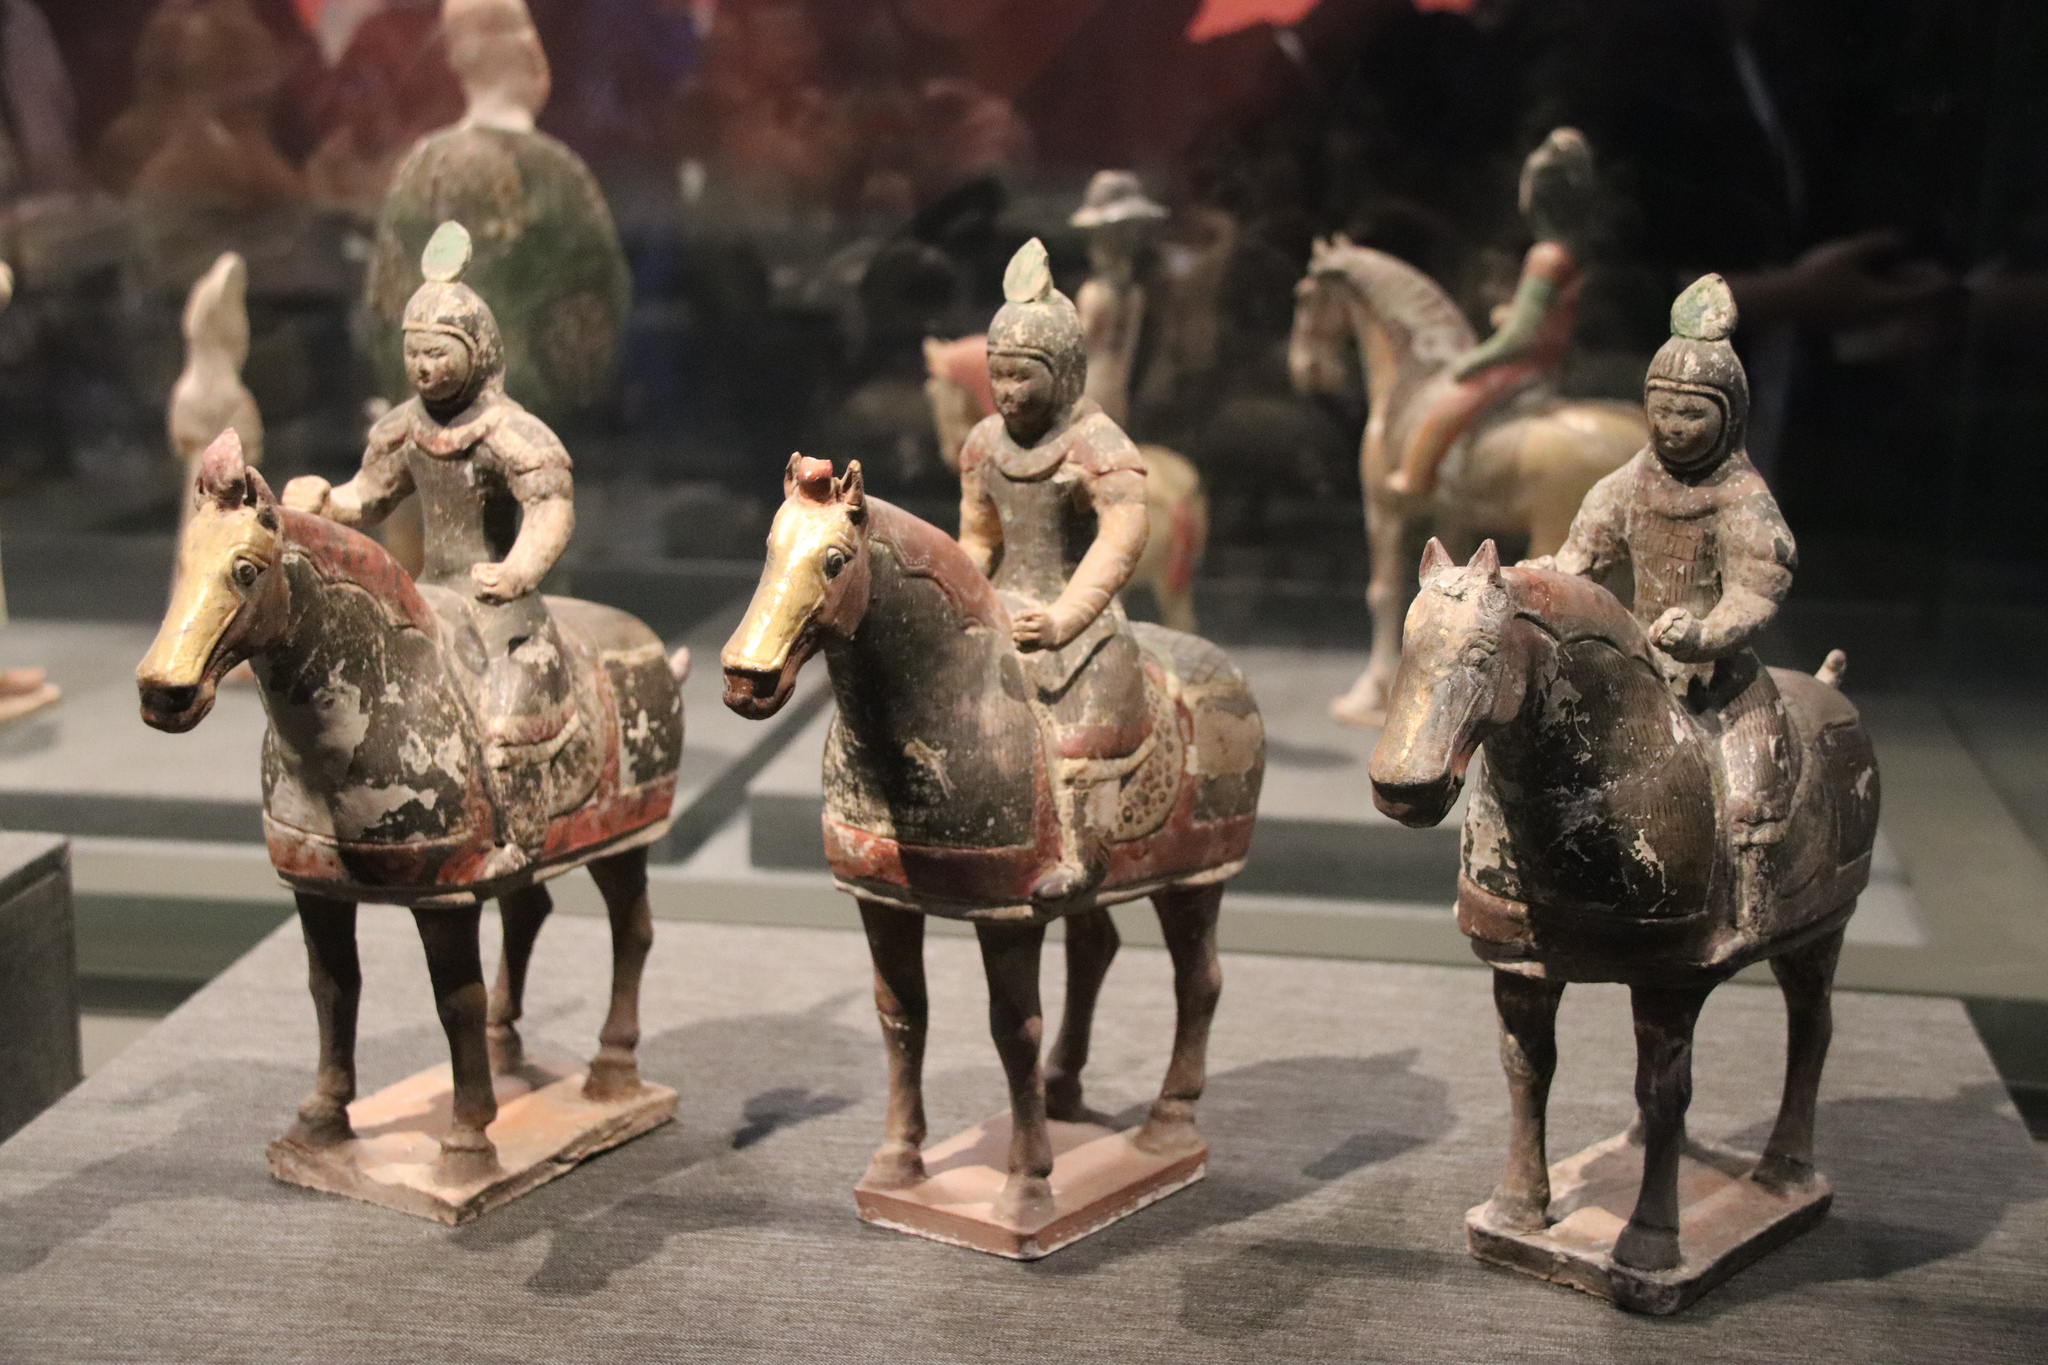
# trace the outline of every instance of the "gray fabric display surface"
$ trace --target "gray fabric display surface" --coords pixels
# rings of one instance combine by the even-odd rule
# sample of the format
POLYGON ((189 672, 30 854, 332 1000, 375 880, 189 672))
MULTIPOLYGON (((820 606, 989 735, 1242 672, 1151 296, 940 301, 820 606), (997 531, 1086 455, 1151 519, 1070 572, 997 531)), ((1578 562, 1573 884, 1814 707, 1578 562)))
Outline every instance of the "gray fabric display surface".
MULTIPOLYGON (((1245 956, 1229 958, 1201 1123, 1214 1151, 1208 1180, 1042 1262, 1014 1264, 860 1225, 850 1190, 880 1134, 884 1071, 859 934, 663 923, 647 976, 643 1069, 682 1092, 678 1120, 459 1230, 272 1182, 262 1154, 308 1086, 316 1048, 301 947, 289 925, 0 1149, 0 1359, 9 1362, 1048 1361, 2038 1362, 2048 1339, 2048 1165, 2025 1136, 1959 1005, 1946 1000, 1843 994, 1820 1115, 1820 1158, 1837 1191, 1829 1222, 1671 1320, 1636 1319, 1588 1297, 1475 1264, 1463 1249, 1463 1211, 1488 1194, 1503 1151, 1505 1105, 1487 975, 1477 970, 1245 956)), ((1699 1026, 1694 1132, 1755 1147, 1768 1127, 1781 1068, 1782 1010, 1774 991, 1737 986, 1716 993, 1699 1026)), ((1004 1104, 975 945, 947 938, 927 943, 933 1002, 927 1090, 934 1137, 954 1132, 1004 1104)), ((361 1077, 367 1091, 446 1058, 419 947, 402 911, 364 909, 361 1077)), ((1632 1045, 1624 991, 1576 986, 1565 997, 1551 1132, 1555 1157, 1620 1130, 1631 1117, 1632 1045)), ((1104 992, 1088 1092, 1097 1108, 1137 1110, 1159 1083, 1172 1025, 1165 955, 1126 949, 1104 992)), ((601 922, 557 918, 536 954, 526 1031, 530 1042, 589 1050, 599 1021, 609 957, 601 922)), ((1047 996, 1057 1000, 1059 950, 1048 948, 1047 996)))

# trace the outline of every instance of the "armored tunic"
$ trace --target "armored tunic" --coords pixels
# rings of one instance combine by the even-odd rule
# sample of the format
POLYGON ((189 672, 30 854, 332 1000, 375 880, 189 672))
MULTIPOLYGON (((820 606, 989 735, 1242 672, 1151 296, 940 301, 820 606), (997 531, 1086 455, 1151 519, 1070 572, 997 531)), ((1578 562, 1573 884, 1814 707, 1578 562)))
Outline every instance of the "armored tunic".
MULTIPOLYGON (((1057 601, 1099 535, 1098 481, 1121 470, 1143 477, 1145 465, 1136 447, 1092 399, 1077 403, 1070 421, 1033 447, 1020 447, 1009 435, 999 414, 985 419, 973 429, 962 451, 963 532, 978 530, 999 547, 991 567, 993 584, 1013 607, 1048 607, 1057 601)), ((1135 751, 1150 731, 1137 646, 1122 607, 1112 596, 1089 624, 1063 646, 1020 654, 1026 679, 1052 714, 1062 758, 1119 758, 1135 751)), ((1137 545, 1118 546, 1125 578, 1143 549, 1142 537, 1137 545)))
POLYGON ((1712 715, 1721 728, 1734 819, 1740 824, 1768 823, 1786 817, 1796 776, 1797 746, 1789 742, 1776 685, 1749 645, 1774 616, 1789 589, 1796 564, 1796 544, 1774 498, 1746 455, 1737 449, 1696 481, 1675 476, 1648 446, 1590 490, 1554 563, 1560 571, 1595 577, 1624 559, 1632 563, 1635 581, 1633 614, 1647 632, 1668 609, 1683 608, 1703 622, 1697 661, 1675 659, 1653 640, 1650 652, 1675 694, 1697 713, 1712 715))

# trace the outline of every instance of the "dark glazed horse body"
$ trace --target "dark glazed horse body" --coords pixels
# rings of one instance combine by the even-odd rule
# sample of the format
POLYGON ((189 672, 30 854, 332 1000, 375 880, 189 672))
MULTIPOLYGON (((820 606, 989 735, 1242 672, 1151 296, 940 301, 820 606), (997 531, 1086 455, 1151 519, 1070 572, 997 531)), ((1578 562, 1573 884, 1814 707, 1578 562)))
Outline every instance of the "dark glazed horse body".
POLYGON ((1434 540, 1422 560, 1422 589, 1410 611, 1390 715, 1369 766, 1377 806, 1406 825, 1434 825, 1450 810, 1473 752, 1484 744, 1484 761, 1465 823, 1457 918, 1478 956, 1492 964, 1514 1115, 1508 1167, 1485 1218, 1517 1232, 1545 1227, 1550 1194, 1543 1140, 1545 1103, 1555 1058, 1554 1016, 1566 982, 1619 981, 1632 987, 1639 1053, 1637 1089, 1646 1159, 1638 1205, 1613 1258, 1640 1271, 1678 1265, 1677 1163, 1684 1146, 1692 1028, 1710 990, 1746 964, 1768 959, 1785 993, 1791 1024, 1784 1098, 1769 1144, 1751 1178, 1778 1190, 1810 1183, 1815 1096, 1830 1035, 1829 994, 1844 927, 1868 878, 1879 800, 1875 759, 1854 707, 1835 688, 1843 661, 1833 654, 1818 677, 1774 669, 1798 742, 1794 811, 1770 872, 1776 897, 1762 923, 1739 923, 1725 784, 1711 722, 1680 706, 1657 671, 1636 621, 1604 587, 1544 569, 1501 567, 1490 541, 1460 570, 1434 540))
POLYGON ((1173 631, 1138 625, 1153 733, 1121 773, 1120 809, 1107 877, 1097 890, 1067 902, 1032 902, 1030 889, 1061 852, 1039 712, 1027 693, 1004 602, 951 537, 888 503, 864 497, 857 464, 836 480, 828 462, 793 457, 769 541, 768 563, 748 613, 723 652, 727 705, 750 719, 772 716, 790 696, 799 669, 815 651, 825 652, 838 705, 824 760, 824 846, 837 883, 857 898, 874 955, 877 999, 892 1065, 887 1135, 867 1179, 897 1189, 922 1180, 923 1115, 920 1071, 926 1022, 922 914, 974 921, 990 981, 992 1026, 1011 1086, 1015 1129, 1003 1213, 1020 1220, 1048 1207, 1051 1152, 1045 1118, 1082 1119, 1081 1078, 1095 996, 1119 943, 1105 906, 1150 895, 1175 964, 1179 1020, 1168 1080, 1138 1141, 1152 1152, 1192 1151, 1199 1143, 1193 1111, 1203 1083, 1207 1029, 1221 987, 1214 935, 1223 882, 1243 866, 1264 768, 1261 718, 1242 677, 1214 645, 1173 631), (1066 1015, 1046 1072, 1039 1072, 1039 954, 1047 922, 1067 918, 1069 983, 1066 1015))
POLYGON ((413 906, 452 1052, 456 1123, 442 1143, 445 1174, 456 1184, 494 1168, 485 1128, 496 1115, 490 1072, 516 1068, 522 1057, 516 1025, 531 947, 552 905, 543 880, 587 864, 611 912, 615 965, 612 1000, 585 1094, 611 1100, 637 1093, 638 985, 652 930, 645 890, 645 848, 667 828, 682 740, 681 669, 643 624, 613 609, 569 599, 549 599, 575 675, 576 712, 556 750, 544 848, 532 861, 509 836, 479 725, 482 651, 463 601, 449 590, 417 586, 375 541, 328 520, 279 507, 260 475, 244 466, 231 428, 206 451, 181 546, 170 612, 136 675, 144 721, 164 731, 186 732, 208 715, 219 679, 246 658, 256 670, 270 724, 264 743, 265 834, 274 867, 295 892, 308 947, 322 1053, 318 1080, 287 1140, 315 1150, 349 1140, 359 973, 353 930, 359 899, 413 906), (477 947, 480 901, 496 897, 503 911, 505 952, 497 983, 486 1004, 477 947))

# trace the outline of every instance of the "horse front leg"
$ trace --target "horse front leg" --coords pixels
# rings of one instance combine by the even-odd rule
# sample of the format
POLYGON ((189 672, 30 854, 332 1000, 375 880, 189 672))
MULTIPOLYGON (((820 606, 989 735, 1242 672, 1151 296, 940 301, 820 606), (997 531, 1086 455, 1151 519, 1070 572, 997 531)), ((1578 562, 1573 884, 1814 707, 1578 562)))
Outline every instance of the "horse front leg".
POLYGON ((1203 1143, 1195 1122, 1196 1107, 1206 1085, 1206 1053, 1211 1024, 1221 995, 1222 975, 1215 939, 1223 887, 1216 884, 1196 887, 1170 887, 1152 896, 1175 971, 1176 1023, 1173 1052, 1162 1089, 1136 1139, 1138 1147, 1160 1156, 1194 1150, 1203 1143))
POLYGON ((1012 1134, 1008 1162, 1008 1179, 994 1206, 997 1218, 1014 1225, 1041 1222, 1054 1211, 1049 1179, 1053 1164, 1040 1055, 1042 1032, 1039 977, 1044 926, 975 922, 989 987, 991 1032, 1009 1083, 1012 1112, 1012 1134))
POLYGON ((927 1131, 921 1084, 928 1018, 928 1005, 923 956, 924 916, 873 900, 861 898, 858 902, 873 961, 875 1003, 885 1047, 889 1085, 884 1140, 872 1158, 863 1182, 881 1189, 906 1189, 925 1180, 921 1150, 927 1131))
POLYGON ((1686 1139, 1685 1116, 1692 1094, 1691 1059, 1694 1027, 1711 987, 1673 989, 1636 986, 1631 989, 1638 1057, 1635 1092, 1641 1117, 1644 1149, 1642 1181, 1636 1206, 1612 1253, 1615 1263, 1642 1271, 1670 1270, 1680 1264, 1678 1173, 1686 1139))
POLYGON ((355 1137, 346 1109, 356 1094, 355 1049, 361 982, 356 936, 356 903, 301 891, 295 896, 308 956, 310 993, 314 1003, 319 1035, 319 1059, 314 1091, 301 1103, 287 1140, 308 1148, 324 1148, 345 1142, 355 1137))
POLYGON ((1367 666, 1348 692, 1331 703, 1332 716, 1340 722, 1363 728, 1381 728, 1385 725, 1387 703, 1401 658, 1401 638, 1408 597, 1407 580, 1412 566, 1407 563, 1408 529, 1405 520, 1386 505, 1387 493, 1368 487, 1366 517, 1371 567, 1367 598, 1372 630, 1371 649, 1367 666))
POLYGON ((1086 1121, 1081 1074, 1088 1058, 1095 1009, 1103 981, 1120 946, 1120 938, 1109 910, 1099 908, 1076 913, 1066 918, 1066 996, 1061 1024, 1049 1057, 1045 1075, 1046 1106, 1049 1117, 1070 1122, 1086 1121))
POLYGON ((499 971, 488 1001, 486 1036, 492 1074, 505 1074, 518 1070, 524 1063, 522 1042, 516 1026, 523 1013, 523 996, 531 954, 539 932, 552 909, 552 899, 544 887, 537 885, 499 897, 503 934, 499 971))
POLYGON ((609 1008, 599 1036, 600 1045, 583 1088, 584 1098, 603 1103, 629 1098, 642 1088, 635 1057, 640 1036, 639 996, 645 963, 653 942, 651 910, 647 895, 646 848, 639 848, 593 861, 588 868, 605 901, 611 928, 613 967, 609 1008))
POLYGON ((436 1175, 444 1184, 459 1185, 487 1176, 498 1168, 495 1148, 485 1131, 497 1114, 485 1034, 487 1006, 478 941, 481 906, 413 909, 425 951, 438 1012, 449 1044, 453 1079, 453 1123, 441 1140, 436 1175))
POLYGON ((1497 969, 1492 980, 1500 1027, 1500 1058, 1509 1086, 1511 1110, 1509 1149, 1503 1174, 1484 1216, 1488 1222, 1515 1231, 1537 1231, 1546 1226, 1550 1196, 1546 1142, 1547 1099, 1556 1064, 1555 1022, 1564 984, 1497 969))
POLYGON ((1839 928, 1827 937, 1769 961, 1786 1000, 1788 1019, 1787 1062, 1781 1108, 1761 1160, 1752 1175, 1757 1182, 1780 1192, 1804 1187, 1814 1179, 1813 1150, 1817 1092, 1832 1033, 1831 995, 1833 979, 1844 936, 1839 928))

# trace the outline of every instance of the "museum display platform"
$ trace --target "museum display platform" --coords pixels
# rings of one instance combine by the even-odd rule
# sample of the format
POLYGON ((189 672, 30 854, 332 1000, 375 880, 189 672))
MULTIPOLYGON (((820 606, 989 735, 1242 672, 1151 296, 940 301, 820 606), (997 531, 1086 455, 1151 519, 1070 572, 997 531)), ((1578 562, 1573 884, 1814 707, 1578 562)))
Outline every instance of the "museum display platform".
MULTIPOLYGON (((1836 1190, 1829 1219, 1673 1319, 1634 1318, 1592 1298, 1478 1263, 1465 1252, 1464 1210, 1491 1191, 1508 1120, 1486 975, 1474 970, 1230 955, 1200 1122, 1212 1149, 1208 1179, 1041 1263, 1015 1264, 862 1225, 851 1192, 880 1133, 884 1075, 864 941, 858 934, 664 923, 647 969, 642 1068, 682 1095, 675 1121, 458 1230, 274 1182, 262 1156, 310 1082, 316 1040, 296 932, 283 929, 0 1149, 0 1343, 16 1362, 600 1359, 718 1360, 1639 1361, 1662 1359, 1954 1363, 2034 1360, 2048 1325, 2048 1163, 2025 1135, 1960 1007, 1952 1001, 1844 992, 1820 1108, 1818 1161, 1836 1190)), ((1693 1132, 1753 1150, 1775 1109, 1784 1013, 1775 992, 1732 985, 1709 1002, 1698 1033, 1693 1132)), ((364 911, 361 1081, 372 1089, 439 1060, 445 1052, 415 931, 402 911, 364 911)), ((1617 1131, 1630 1117, 1632 1065, 1625 992, 1575 986, 1563 1006, 1550 1140, 1560 1155, 1617 1131)), ((985 1025, 982 974, 971 944, 942 938, 927 945, 934 1007, 927 1064, 932 1132, 952 1132, 1000 1108, 1005 1089, 985 1025)), ((1117 961, 1103 994, 1088 1093, 1094 1107, 1134 1115, 1155 1091, 1168 1051, 1173 1006, 1165 954, 1132 948, 1117 961)), ((586 1053, 604 1005, 609 952, 601 923, 567 916, 546 927, 535 960, 526 1019, 535 1042, 586 1053)), ((1047 955, 1049 1000, 1060 987, 1057 953, 1047 955)))

